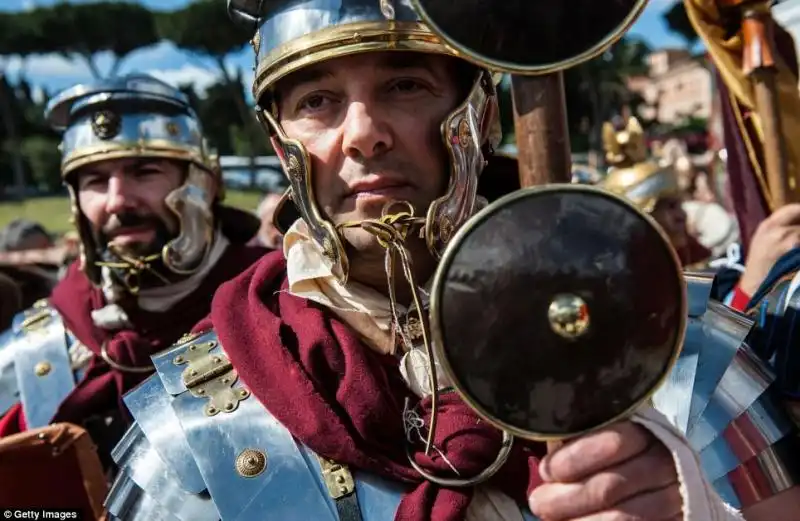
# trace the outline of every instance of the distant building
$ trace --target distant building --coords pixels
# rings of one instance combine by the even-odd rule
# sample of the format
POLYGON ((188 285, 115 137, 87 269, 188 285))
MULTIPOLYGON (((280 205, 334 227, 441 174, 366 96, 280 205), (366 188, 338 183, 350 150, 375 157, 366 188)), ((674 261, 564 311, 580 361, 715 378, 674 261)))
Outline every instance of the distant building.
POLYGON ((653 52, 648 58, 649 66, 649 75, 633 77, 628 80, 628 87, 631 91, 639 93, 647 103, 640 111, 639 116, 645 119, 657 121, 666 124, 679 124, 691 117, 708 119, 711 115, 714 96, 713 78, 703 58, 692 56, 688 51, 681 49, 664 49, 653 52))

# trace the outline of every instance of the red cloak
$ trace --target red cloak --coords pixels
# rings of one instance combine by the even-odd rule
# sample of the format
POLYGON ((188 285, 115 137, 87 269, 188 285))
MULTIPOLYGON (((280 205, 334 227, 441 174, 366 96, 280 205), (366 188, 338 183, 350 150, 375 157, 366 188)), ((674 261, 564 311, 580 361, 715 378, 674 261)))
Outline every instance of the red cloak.
MULTIPOLYGON (((355 333, 331 312, 311 301, 289 294, 285 260, 281 252, 272 252, 238 277, 222 285, 214 297, 210 316, 195 327, 196 332, 214 328, 224 349, 243 381, 257 398, 300 441, 321 456, 395 480, 407 482, 410 486, 396 514, 396 521, 454 521, 463 519, 472 496, 472 489, 447 489, 424 480, 408 463, 403 418, 405 399, 409 398, 427 421, 428 404, 415 399, 401 378, 396 357, 378 353, 362 344, 355 333)), ((495 459, 500 445, 501 433, 480 420, 454 393, 448 393, 441 398, 435 444, 464 477, 477 474, 495 459)), ((490 483, 524 505, 531 488, 539 484, 538 465, 544 447, 524 444, 517 440, 508 462, 490 483)), ((455 477, 443 459, 434 452, 427 458, 417 445, 412 450, 416 463, 439 476, 455 477)))
MULTIPOLYGON (((106 343, 109 356, 118 363, 130 366, 151 366, 151 355, 170 346, 208 313, 214 291, 224 282, 239 274, 265 254, 268 250, 232 242, 195 291, 177 303, 170 312, 149 312, 138 309, 126 310, 133 328, 111 331, 97 327, 92 320, 91 311, 104 307, 105 303, 101 290, 94 287, 75 263, 70 266, 66 275, 53 291, 50 302, 63 318, 67 328, 81 342, 98 355, 102 345, 106 343)), ((124 373, 111 368, 100 356, 95 356, 91 361, 86 374, 73 391, 60 405, 52 421, 82 424, 84 419, 118 408, 127 419, 127 411, 121 400, 122 396, 150 375, 124 373)), ((0 421, 0 438, 26 429, 21 404, 16 404, 0 421)))

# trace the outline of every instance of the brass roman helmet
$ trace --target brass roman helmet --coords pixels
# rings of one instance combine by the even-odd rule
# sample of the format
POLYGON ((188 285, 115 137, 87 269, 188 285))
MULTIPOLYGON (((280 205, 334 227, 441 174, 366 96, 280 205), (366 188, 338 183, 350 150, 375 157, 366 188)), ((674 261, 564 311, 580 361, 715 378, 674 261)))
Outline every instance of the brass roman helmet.
POLYGON ((673 168, 661 166, 654 160, 648 158, 648 152, 644 132, 638 120, 632 116, 623 129, 617 130, 612 123, 608 122, 603 125, 603 139, 606 161, 609 165, 609 171, 606 177, 599 185, 604 188, 628 199, 645 212, 651 212, 660 198, 677 195, 680 193, 678 178, 673 168))
POLYGON ((95 285, 135 294, 140 288, 141 277, 146 271, 155 285, 166 284, 175 276, 186 276, 197 270, 206 256, 214 237, 213 194, 216 186, 218 201, 221 197, 221 170, 217 158, 208 150, 199 121, 184 94, 152 76, 136 74, 92 83, 76 85, 56 95, 48 104, 45 115, 52 127, 64 133, 59 148, 62 154, 61 173, 71 195, 73 217, 81 240, 81 267, 95 285), (100 247, 96 242, 90 226, 80 207, 77 191, 77 179, 83 166, 103 161, 130 157, 135 158, 161 158, 181 161, 188 165, 185 183, 167 196, 166 203, 180 221, 180 232, 159 251, 144 258, 129 258, 100 247))

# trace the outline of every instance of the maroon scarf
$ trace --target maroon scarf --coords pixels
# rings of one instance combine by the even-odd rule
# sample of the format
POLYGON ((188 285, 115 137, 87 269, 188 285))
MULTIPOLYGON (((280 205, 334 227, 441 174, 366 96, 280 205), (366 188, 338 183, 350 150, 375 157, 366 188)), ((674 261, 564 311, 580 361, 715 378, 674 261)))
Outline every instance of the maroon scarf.
MULTIPOLYGON (((210 317, 194 329, 199 332, 214 327, 221 343, 240 376, 253 393, 294 436, 321 456, 392 479, 410 483, 410 489, 401 502, 395 519, 399 521, 454 521, 463 519, 472 496, 472 489, 447 489, 423 480, 408 464, 403 423, 404 399, 413 397, 401 378, 396 357, 379 354, 361 344, 354 332, 330 312, 310 301, 289 294, 285 260, 281 252, 273 252, 237 278, 223 285, 215 295, 210 317)), ((499 449, 502 434, 481 420, 453 393, 442 396, 435 443, 464 477, 476 475, 494 460, 499 449)), ((538 465, 541 453, 517 441, 509 461, 491 483, 519 502, 524 504, 531 489, 539 484, 538 465)), ((444 460, 434 452, 428 458, 419 446, 413 449, 415 461, 436 475, 455 477, 444 460)), ((428 404, 414 400, 422 417, 427 420, 428 404)))
MULTIPOLYGON (((54 290, 50 302, 62 316, 66 326, 76 338, 98 355, 103 343, 107 343, 107 351, 112 360, 127 366, 152 366, 151 355, 172 345, 180 336, 188 331, 209 312, 212 296, 217 287, 239 274, 265 254, 268 250, 232 243, 194 292, 176 304, 171 312, 148 312, 138 309, 126 310, 133 328, 111 331, 97 327, 92 320, 91 311, 102 308, 105 304, 101 290, 94 287, 74 262, 70 267, 65 277, 54 290)), ((61 404, 52 421, 81 424, 83 419, 118 407, 128 415, 120 397, 150 375, 125 373, 113 369, 99 356, 94 356, 91 361, 86 374, 73 391, 61 404)))

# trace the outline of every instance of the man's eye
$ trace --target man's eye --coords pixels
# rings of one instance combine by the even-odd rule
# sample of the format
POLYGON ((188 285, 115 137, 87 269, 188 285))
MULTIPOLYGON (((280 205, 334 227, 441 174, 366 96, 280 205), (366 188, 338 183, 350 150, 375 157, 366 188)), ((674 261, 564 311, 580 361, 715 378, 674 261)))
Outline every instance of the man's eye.
POLYGON ((425 87, 421 82, 411 79, 403 79, 401 80, 395 81, 391 88, 403 92, 414 92, 421 89, 424 89, 425 87))
POLYGON ((86 176, 81 179, 80 184, 80 188, 92 187, 96 187, 101 185, 103 181, 103 178, 97 177, 90 177, 86 176))
POLYGON ((315 94, 305 97, 298 105, 298 110, 318 110, 326 106, 326 105, 330 100, 326 96, 319 94, 315 94))

